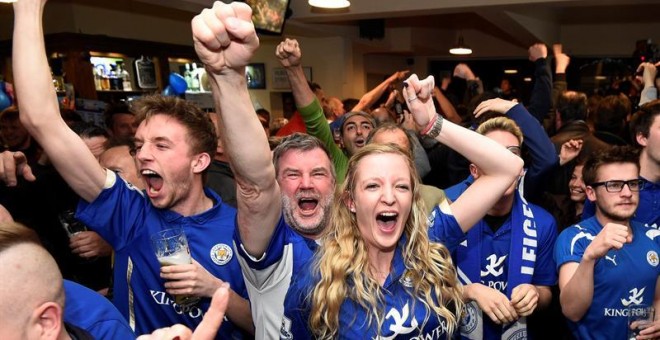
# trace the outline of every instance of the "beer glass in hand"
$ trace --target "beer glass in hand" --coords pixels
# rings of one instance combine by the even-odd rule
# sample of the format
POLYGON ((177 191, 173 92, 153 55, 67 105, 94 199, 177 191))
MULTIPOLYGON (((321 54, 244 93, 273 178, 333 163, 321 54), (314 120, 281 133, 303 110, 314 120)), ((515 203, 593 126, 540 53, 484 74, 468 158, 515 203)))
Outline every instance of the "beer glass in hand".
POLYGON ((75 218, 75 212, 72 210, 67 210, 60 213, 58 216, 60 223, 65 230, 69 238, 81 232, 87 231, 87 227, 83 223, 79 221, 75 218))
POLYGON ((632 305, 628 307, 628 339, 634 340, 639 335, 640 331, 652 325, 654 320, 654 307, 645 305, 632 305))
MULTIPOLYGON (((187 240, 184 232, 182 228, 172 228, 163 230, 151 236, 151 242, 161 267, 172 265, 191 264, 192 260, 187 240)), ((183 307, 191 306, 197 303, 200 299, 199 297, 189 296, 182 296, 178 295, 174 296, 176 304, 183 307)))

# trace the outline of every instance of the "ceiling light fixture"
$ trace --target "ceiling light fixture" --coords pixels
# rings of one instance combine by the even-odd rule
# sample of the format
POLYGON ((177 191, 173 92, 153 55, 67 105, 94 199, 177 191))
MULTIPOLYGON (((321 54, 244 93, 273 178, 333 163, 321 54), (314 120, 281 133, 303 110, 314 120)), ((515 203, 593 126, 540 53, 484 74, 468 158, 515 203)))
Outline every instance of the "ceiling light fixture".
POLYGON ((336 9, 348 8, 350 6, 350 2, 346 0, 309 0, 308 3, 311 6, 319 8, 336 9))
POLYGON ((515 69, 505 69, 504 72, 506 74, 516 74, 519 72, 515 69))
POLYGON ((472 54, 472 49, 469 47, 464 43, 464 39, 462 35, 459 35, 458 42, 457 44, 452 47, 449 51, 450 54, 457 55, 468 55, 472 54))
POLYGON ((19 0, 0 0, 0 3, 14 3, 18 1, 19 0))

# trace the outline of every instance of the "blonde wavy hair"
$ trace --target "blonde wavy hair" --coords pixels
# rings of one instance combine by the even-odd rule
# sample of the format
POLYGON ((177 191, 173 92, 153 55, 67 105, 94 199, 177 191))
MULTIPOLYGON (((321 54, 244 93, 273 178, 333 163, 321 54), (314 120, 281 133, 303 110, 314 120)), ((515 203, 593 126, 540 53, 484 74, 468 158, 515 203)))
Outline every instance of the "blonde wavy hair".
POLYGON ((406 270, 406 277, 412 280, 412 288, 407 290, 413 300, 422 304, 426 310, 426 318, 420 326, 420 330, 431 316, 436 315, 445 319, 448 327, 448 333, 452 334, 457 327, 463 307, 462 297, 462 287, 458 281, 456 271, 447 248, 442 244, 429 242, 427 222, 424 205, 419 192, 420 181, 409 153, 394 144, 369 144, 358 151, 349 161, 347 178, 335 194, 336 203, 333 207, 330 223, 324 234, 322 245, 316 255, 314 274, 320 279, 310 293, 311 310, 309 325, 316 338, 327 339, 337 337, 338 333, 340 308, 345 299, 351 299, 367 311, 369 327, 376 320, 379 334, 385 316, 381 307, 383 295, 379 282, 369 275, 370 267, 366 245, 359 231, 355 214, 349 210, 347 199, 354 196, 358 164, 367 156, 375 154, 394 154, 404 158, 410 172, 413 196, 411 211, 405 224, 403 234, 407 241, 402 250, 403 260, 406 270))

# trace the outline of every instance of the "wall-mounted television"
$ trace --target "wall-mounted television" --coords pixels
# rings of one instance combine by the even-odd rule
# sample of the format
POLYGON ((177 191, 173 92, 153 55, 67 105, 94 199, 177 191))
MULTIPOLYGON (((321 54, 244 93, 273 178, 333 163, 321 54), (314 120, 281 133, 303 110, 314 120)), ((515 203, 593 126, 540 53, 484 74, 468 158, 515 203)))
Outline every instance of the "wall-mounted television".
POLYGON ((258 32, 262 33, 279 35, 283 32, 289 4, 289 0, 244 0, 252 9, 252 19, 258 32))

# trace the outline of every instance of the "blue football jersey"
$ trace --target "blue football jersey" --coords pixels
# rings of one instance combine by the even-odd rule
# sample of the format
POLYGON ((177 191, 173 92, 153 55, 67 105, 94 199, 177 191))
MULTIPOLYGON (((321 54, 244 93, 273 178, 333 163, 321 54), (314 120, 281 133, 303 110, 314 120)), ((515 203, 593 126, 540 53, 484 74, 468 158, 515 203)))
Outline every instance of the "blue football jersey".
MULTIPOLYGON (((376 328, 378 324, 374 317, 372 324, 367 322, 372 311, 368 311, 349 298, 344 299, 339 315, 338 339, 372 339, 379 336, 383 339, 414 339, 448 339, 446 320, 430 312, 418 298, 411 295, 412 283, 406 277, 407 270, 403 262, 402 249, 407 241, 402 237, 395 251, 392 266, 392 271, 382 287, 383 301, 380 307, 383 318, 380 329, 376 328)), ((295 273, 284 303, 285 312, 280 332, 280 339, 312 339, 312 333, 309 328, 309 294, 319 278, 314 278, 312 268, 314 259, 310 256, 307 260, 306 269, 295 273)), ((429 218, 429 237, 432 242, 443 242, 451 252, 464 238, 464 234, 454 217, 443 212, 437 206, 429 218)), ((454 334, 458 333, 457 327, 454 334)))
POLYGON ((303 237, 291 228, 281 216, 271 238, 269 245, 261 258, 254 258, 245 252, 238 228, 234 234, 234 240, 239 257, 239 262, 244 275, 245 281, 250 299, 253 318, 255 326, 255 339, 275 339, 279 337, 280 330, 284 308, 284 299, 291 282, 292 274, 309 270, 305 266, 307 261, 311 258, 318 245, 314 240, 303 237))
MULTIPOLYGON (((180 323, 193 329, 201 322, 204 312, 209 308, 210 298, 203 298, 198 304, 191 307, 182 307, 175 303, 173 296, 167 293, 164 286, 165 280, 160 278, 160 266, 150 242, 150 235, 162 230, 177 227, 183 228, 187 238, 192 257, 214 276, 229 284, 236 293, 247 298, 247 293, 241 271, 232 247, 236 209, 224 204, 219 196, 210 190, 205 191, 206 195, 214 200, 214 207, 197 215, 184 217, 172 211, 155 208, 144 194, 116 175, 116 179, 112 187, 104 189, 93 202, 88 203, 81 200, 79 204, 76 217, 102 236, 115 249, 114 282, 114 304, 125 317, 138 335, 149 333, 156 329, 180 323)), ((243 337, 236 326, 226 319, 218 332, 217 338, 230 339, 243 337)))
MULTIPOLYGON (((648 233, 655 230, 644 226, 640 223, 632 221, 633 239, 631 243, 625 244, 621 250, 612 249, 605 256, 596 261, 594 271, 594 287, 592 304, 579 322, 568 321, 569 326, 576 337, 582 339, 625 339, 627 335, 627 308, 632 305, 644 304, 649 305, 653 304, 657 280, 660 273, 659 259, 660 247, 651 237, 655 237, 658 233, 648 233)), ((556 243, 554 255, 558 270, 564 264, 570 262, 580 262, 587 247, 603 228, 596 218, 592 217, 566 229, 560 234, 556 243)))
POLYGON ((65 322, 72 324, 85 330, 97 339, 135 339, 136 337, 125 318, 116 308, 112 303, 103 296, 88 288, 71 281, 64 280, 63 285, 65 292, 65 300, 63 316, 65 322))

